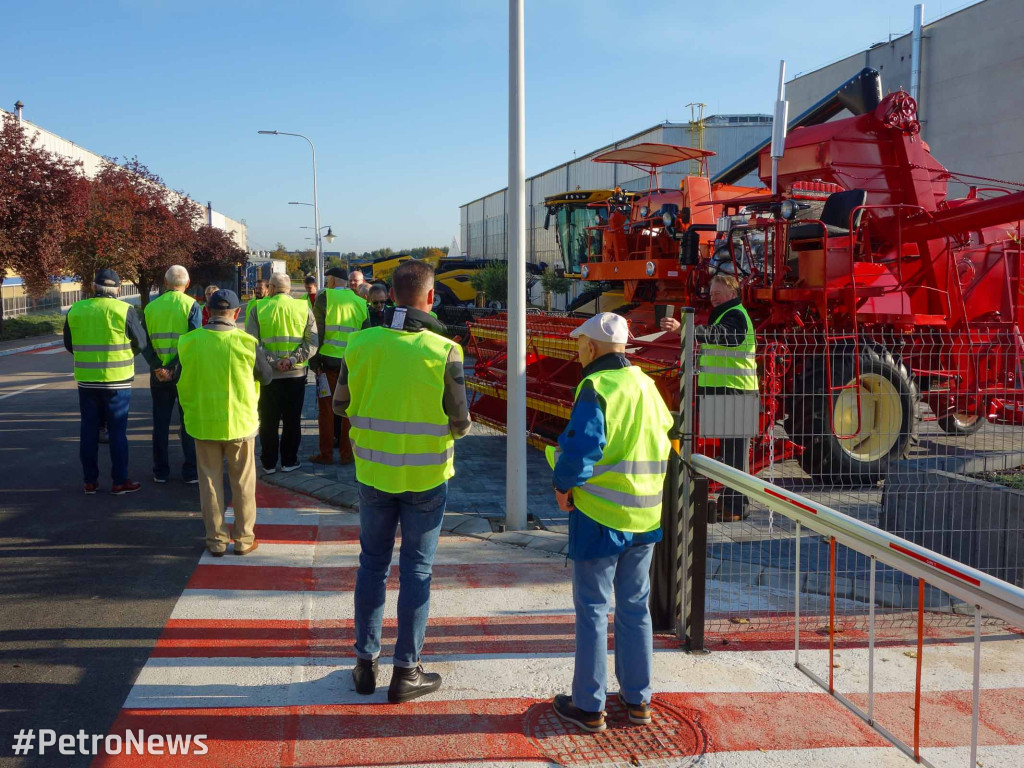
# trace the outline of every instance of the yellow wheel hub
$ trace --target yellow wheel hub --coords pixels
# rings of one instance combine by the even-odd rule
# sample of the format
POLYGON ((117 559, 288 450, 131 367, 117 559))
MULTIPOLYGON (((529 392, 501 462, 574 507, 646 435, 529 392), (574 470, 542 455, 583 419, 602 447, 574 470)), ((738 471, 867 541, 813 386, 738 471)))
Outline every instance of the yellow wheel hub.
POLYGON ((902 402, 896 386, 887 378, 880 374, 861 374, 859 386, 842 390, 836 400, 833 415, 833 426, 839 444, 851 458, 864 462, 876 461, 887 455, 900 438, 903 415, 902 402))

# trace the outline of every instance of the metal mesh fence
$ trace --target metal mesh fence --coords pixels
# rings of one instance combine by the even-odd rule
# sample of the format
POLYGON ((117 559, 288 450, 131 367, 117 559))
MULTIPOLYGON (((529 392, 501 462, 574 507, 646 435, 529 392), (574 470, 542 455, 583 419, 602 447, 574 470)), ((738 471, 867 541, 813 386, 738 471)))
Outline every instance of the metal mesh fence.
MULTIPOLYGON (((1024 584, 1024 429, 1022 425, 1024 345, 1014 328, 994 324, 962 333, 908 329, 907 333, 880 332, 830 337, 815 331, 758 333, 759 417, 755 435, 749 440, 749 472, 813 500, 1016 585, 1024 584)), ((797 549, 799 554, 804 614, 812 624, 826 608, 830 585, 828 540, 804 533, 797 548, 793 522, 753 502, 739 508, 722 488, 713 487, 719 513, 708 538, 708 617, 765 631, 791 620, 797 549)), ((836 552, 836 610, 853 621, 867 610, 869 559, 840 545, 836 552)), ((910 577, 881 566, 877 573, 875 608, 894 626, 908 625, 907 612, 917 610, 917 585, 910 577)), ((969 608, 935 589, 926 592, 926 609, 937 613, 932 622, 964 623, 969 608)), ((699 396, 695 450, 734 465, 738 450, 702 431, 699 396)))

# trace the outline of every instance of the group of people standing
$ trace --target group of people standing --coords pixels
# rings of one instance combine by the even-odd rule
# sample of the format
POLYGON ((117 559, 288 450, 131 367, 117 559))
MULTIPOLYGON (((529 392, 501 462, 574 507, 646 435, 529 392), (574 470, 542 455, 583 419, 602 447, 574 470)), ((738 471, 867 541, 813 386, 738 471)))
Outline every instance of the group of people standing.
MULTIPOLYGON (((299 425, 308 367, 326 380, 318 389, 319 447, 313 461, 333 464, 335 416, 341 418, 338 440, 341 463, 355 462, 361 550, 354 594, 356 693, 369 695, 376 690, 387 579, 400 525, 398 629, 387 699, 396 704, 428 694, 441 686, 441 675, 424 671, 420 658, 428 621, 432 569, 454 468, 454 441, 471 431, 462 349, 433 315, 434 273, 427 263, 411 259, 393 273, 390 297, 373 286, 366 302, 340 267, 327 271, 327 289, 306 299, 294 299, 287 275, 274 275, 246 312, 244 331, 237 326, 242 304, 231 290, 217 290, 208 297, 206 326, 187 290, 189 274, 180 266, 167 270, 165 293, 146 307, 144 328, 132 306, 116 300, 120 280, 110 269, 96 273, 94 298, 75 303, 68 315, 64 342, 74 355, 82 417, 81 450, 86 494, 98 488, 97 436, 100 417, 109 424, 114 494, 136 491, 140 485, 128 479, 126 426, 135 355, 141 353, 150 365, 154 407, 154 481, 166 482, 168 475, 166 425, 160 447, 156 428, 167 424, 176 398, 181 412, 185 482, 198 482, 209 553, 223 557, 233 538, 237 556, 255 551, 255 435, 261 436, 260 463, 265 474, 298 468, 299 425), (226 462, 234 510, 234 524, 226 524, 223 471, 226 462)), ((606 729, 608 618, 614 593, 615 672, 621 687, 617 695, 635 724, 651 723, 653 643, 649 605, 651 552, 661 536, 662 491, 668 462, 672 418, 654 382, 625 356, 630 329, 622 316, 602 312, 573 331, 583 372, 568 425, 549 454, 557 503, 569 516, 569 543, 576 622, 576 657, 571 694, 555 696, 552 705, 557 716, 591 733, 606 729)), ((723 347, 753 343, 749 319, 744 333, 712 331, 707 340, 723 347)))

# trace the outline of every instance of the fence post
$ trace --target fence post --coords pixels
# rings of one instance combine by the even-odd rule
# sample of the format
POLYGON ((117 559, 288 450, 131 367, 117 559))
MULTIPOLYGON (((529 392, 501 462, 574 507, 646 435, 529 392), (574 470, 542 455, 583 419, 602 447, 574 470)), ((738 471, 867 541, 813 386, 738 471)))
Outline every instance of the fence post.
POLYGON ((690 546, 686 562, 686 577, 688 605, 683 609, 687 611, 685 626, 685 647, 690 652, 705 652, 705 619, 708 513, 708 479, 703 477, 693 477, 692 482, 692 492, 687 512, 690 528, 690 546))

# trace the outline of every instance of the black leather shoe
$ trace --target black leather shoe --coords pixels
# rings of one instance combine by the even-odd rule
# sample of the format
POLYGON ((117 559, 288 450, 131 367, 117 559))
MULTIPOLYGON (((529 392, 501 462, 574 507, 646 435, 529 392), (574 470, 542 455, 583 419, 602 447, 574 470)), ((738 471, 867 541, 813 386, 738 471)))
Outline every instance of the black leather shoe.
POLYGON ((412 700, 430 693, 438 689, 441 684, 441 674, 424 672, 421 665, 412 668, 393 667, 393 673, 388 692, 388 700, 392 703, 400 703, 412 700))
POLYGON ((375 692, 378 669, 378 659, 369 660, 357 658, 356 665, 353 670, 353 677, 355 684, 355 689, 358 694, 365 695, 370 695, 375 692))

